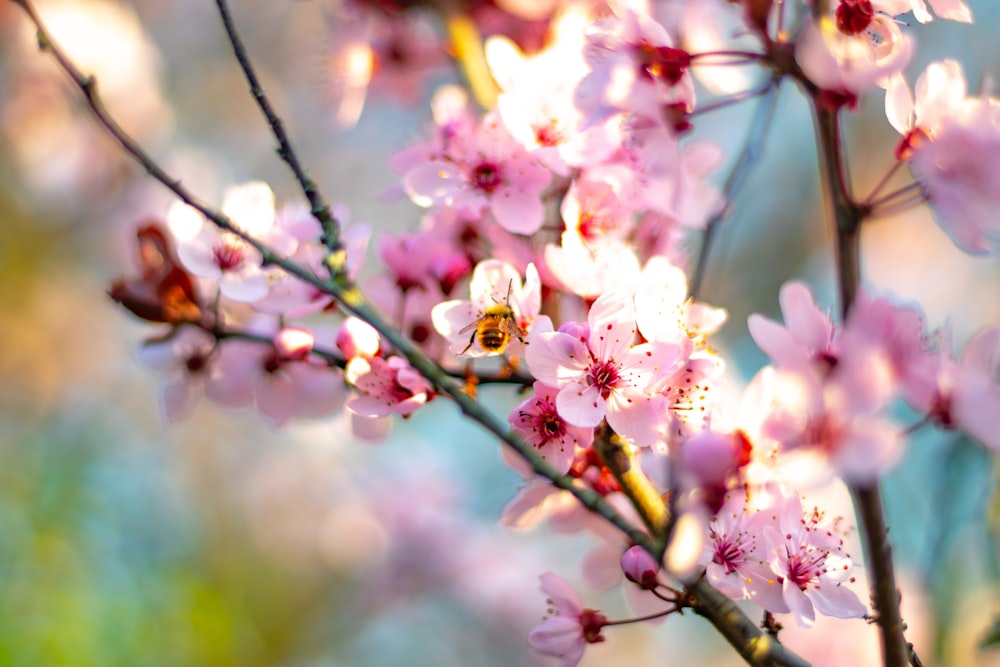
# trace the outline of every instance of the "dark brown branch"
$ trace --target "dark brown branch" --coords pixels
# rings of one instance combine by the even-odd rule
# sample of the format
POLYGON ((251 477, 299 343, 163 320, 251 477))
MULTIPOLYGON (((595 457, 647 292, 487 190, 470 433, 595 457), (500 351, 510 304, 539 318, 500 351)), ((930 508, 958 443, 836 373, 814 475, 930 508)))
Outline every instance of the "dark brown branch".
MULTIPOLYGON (((814 96, 813 101, 821 175, 833 223, 836 242, 836 261, 842 320, 846 319, 860 286, 860 229, 865 210, 853 201, 847 176, 838 112, 822 108, 814 96)), ((885 667, 906 667, 909 663, 910 651, 904 637, 904 627, 900 613, 900 600, 894 574, 891 552, 877 481, 870 487, 849 486, 860 522, 874 608, 879 629, 885 667)))
POLYGON ((708 258, 719 226, 729 215, 732 209, 732 201, 743 184, 752 166, 758 159, 775 110, 779 87, 777 79, 772 79, 765 91, 753 118, 741 153, 729 174, 723 188, 724 202, 722 207, 708 222, 705 229, 699 254, 690 283, 689 292, 692 298, 697 298, 701 291, 708 263, 708 258))
POLYGON ((301 163, 285 131, 283 122, 271 105, 257 76, 245 47, 236 29, 226 0, 216 0, 222 21, 236 58, 250 87, 250 92, 269 124, 273 133, 279 144, 278 154, 289 166, 311 206, 311 213, 321 224, 323 231, 323 241, 332 256, 341 265, 333 267, 336 270, 344 270, 343 263, 346 259, 340 240, 339 224, 333 215, 330 207, 315 183, 310 177, 301 163))

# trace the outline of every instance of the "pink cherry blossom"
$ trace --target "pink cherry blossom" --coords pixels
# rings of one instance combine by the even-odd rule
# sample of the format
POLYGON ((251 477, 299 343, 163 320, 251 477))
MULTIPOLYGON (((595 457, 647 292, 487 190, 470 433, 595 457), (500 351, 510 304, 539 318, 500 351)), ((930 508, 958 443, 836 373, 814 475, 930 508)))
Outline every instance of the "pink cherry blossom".
POLYGON ((935 387, 929 401, 915 406, 923 410, 939 424, 947 428, 956 428, 992 450, 1000 452, 1000 384, 997 379, 997 373, 1000 368, 1000 329, 990 328, 979 332, 965 346, 957 363, 950 355, 947 336, 943 341, 935 361, 936 373, 933 377, 935 387))
POLYGON ((983 254, 990 249, 989 239, 1000 237, 1000 225, 994 213, 1000 199, 1000 178, 996 163, 997 152, 1000 148, 1000 101, 986 96, 968 97, 961 67, 955 60, 931 63, 917 82, 914 99, 901 76, 893 79, 886 98, 886 110, 890 123, 905 136, 897 155, 908 160, 915 177, 922 186, 939 224, 959 248, 972 254, 983 254))
POLYGON ((588 333, 575 336, 562 331, 538 335, 528 350, 526 359, 531 373, 542 382, 559 389, 556 402, 559 413, 569 423, 580 426, 596 426, 604 417, 616 432, 642 446, 649 446, 661 437, 669 421, 666 398, 646 392, 655 380, 671 373, 686 362, 679 344, 660 342, 635 344, 637 330, 633 300, 627 292, 602 294, 592 306, 588 316, 588 333))
POLYGON ((374 357, 380 349, 380 337, 378 333, 370 324, 354 317, 348 317, 341 325, 336 335, 336 345, 347 360, 359 357, 374 357))
POLYGON ((888 298, 871 296, 867 290, 860 289, 856 297, 843 330, 838 337, 836 347, 850 352, 873 344, 884 352, 893 373, 897 390, 911 405, 924 407, 917 409, 927 409, 937 389, 937 360, 930 351, 931 341, 926 332, 926 325, 922 315, 916 307, 894 303, 888 298))
POLYGON ((584 55, 592 70, 581 82, 576 92, 576 103, 592 122, 599 122, 618 112, 633 112, 663 125, 667 123, 665 111, 672 106, 688 111, 694 108, 694 86, 689 70, 690 54, 676 47, 664 27, 649 16, 632 8, 624 7, 619 15, 599 21, 588 30, 584 55))
POLYGON ((781 368, 805 369, 815 362, 829 364, 836 360, 833 349, 834 327, 829 315, 817 307, 809 289, 805 284, 795 281, 784 284, 778 293, 784 322, 784 326, 757 314, 750 315, 748 319, 748 329, 755 343, 781 368))
POLYGON ((509 421, 514 429, 522 435, 544 457, 564 475, 573 463, 576 449, 589 446, 593 440, 593 429, 571 425, 559 416, 556 407, 557 390, 540 382, 535 382, 533 386, 534 394, 514 409, 509 416, 509 421))
POLYGON ((215 369, 206 384, 206 394, 214 401, 227 406, 240 407, 251 404, 274 425, 279 426, 294 418, 316 418, 328 416, 343 406, 347 392, 342 371, 310 353, 314 336, 311 331, 296 327, 279 327, 272 318, 257 317, 246 326, 246 333, 271 339, 271 344, 240 340, 226 341, 221 345, 215 369))
POLYGON ((780 582, 767 564, 768 558, 764 543, 760 536, 768 515, 759 508, 752 507, 743 489, 735 489, 726 494, 722 507, 710 518, 708 535, 700 561, 705 566, 707 580, 722 593, 735 600, 750 599, 769 611, 779 613, 788 612, 788 607, 782 597, 780 582))
POLYGON ((329 85, 334 109, 334 119, 339 127, 351 127, 356 123, 363 109, 369 91, 394 98, 406 106, 413 106, 418 100, 423 86, 434 69, 443 67, 446 63, 444 55, 430 26, 418 16, 395 17, 369 11, 355 4, 344 3, 339 5, 329 23, 331 29, 330 42, 336 46, 328 58, 329 85))
MULTIPOLYGON (((836 373, 822 380, 810 371, 783 370, 774 374, 774 391, 770 410, 763 424, 763 435, 780 443, 783 462, 791 467, 797 454, 802 456, 817 477, 812 481, 819 482, 823 474, 821 463, 827 462, 831 469, 853 483, 867 484, 896 462, 902 453, 903 435, 900 426, 882 415, 893 388, 891 367, 881 351, 870 348, 865 355, 851 357, 859 363, 853 369, 844 363, 838 364, 836 373)), ((801 469, 799 483, 809 483, 801 469)))
POLYGON ((578 595, 568 582, 551 573, 540 575, 542 593, 547 594, 549 606, 547 618, 529 634, 528 642, 533 649, 544 655, 560 658, 560 667, 573 667, 579 663, 587 643, 597 643, 605 641, 601 631, 607 620, 605 616, 594 610, 584 608, 578 595))
POLYGON ((210 334, 197 327, 183 327, 165 338, 151 340, 138 349, 136 357, 141 364, 168 373, 168 380, 161 393, 161 403, 164 416, 171 422, 179 421, 188 415, 205 389, 205 384, 212 372, 213 359, 216 341, 210 334))
POLYGON ((586 242, 591 243, 601 240, 620 240, 625 238, 634 226, 632 219, 633 210, 623 204, 609 183, 588 179, 585 171, 583 176, 573 181, 562 202, 561 214, 567 233, 574 232, 586 242))
POLYGON ((488 209, 500 226, 514 233, 529 234, 538 230, 544 220, 540 194, 550 182, 552 174, 512 138, 495 112, 488 112, 473 133, 453 138, 442 152, 430 154, 427 161, 418 163, 406 171, 403 186, 413 202, 420 206, 449 205, 468 215, 478 216, 488 209))
POLYGON ((912 39, 901 32, 898 26, 887 14, 866 13, 866 23, 862 27, 851 21, 822 21, 818 24, 808 20, 797 38, 795 56, 805 75, 820 88, 820 99, 828 108, 856 107, 860 95, 903 69, 912 57, 913 47, 912 39))
POLYGON ((428 401, 432 397, 431 386, 403 357, 393 356, 386 359, 375 357, 356 357, 350 360, 345 371, 346 380, 359 391, 359 395, 349 400, 346 407, 354 413, 364 418, 381 418, 394 413, 404 416, 408 416, 428 401))
POLYGON ((815 612, 839 618, 860 618, 867 614, 866 607, 846 584, 852 580, 850 575, 853 565, 850 555, 845 552, 842 534, 835 525, 824 522, 823 514, 816 509, 803 515, 801 501, 793 493, 775 512, 777 520, 763 531, 770 565, 780 579, 783 599, 800 626, 810 627, 815 619, 815 612))
MULTIPOLYGON (((192 208, 178 202, 168 212, 168 225, 178 244, 178 256, 185 267, 195 275, 218 280, 221 294, 236 301, 253 302, 266 296, 269 289, 269 275, 277 273, 275 269, 263 269, 261 253, 233 234, 221 231, 192 208)), ((236 225, 282 254, 292 253, 296 245, 294 239, 274 225, 275 213, 274 197, 268 185, 259 181, 228 189, 221 209, 236 225)))
POLYGON ((525 56, 509 39, 493 37, 486 44, 486 54, 491 70, 501 89, 497 107, 505 125, 516 140, 556 174, 567 175, 570 166, 577 167, 599 162, 612 153, 619 140, 614 124, 605 123, 583 128, 583 116, 573 102, 573 90, 587 71, 582 55, 582 18, 579 13, 566 12, 555 27, 558 35, 549 48, 532 56, 525 56), (572 32, 567 28, 571 25, 577 29, 572 32))
POLYGON ((587 299, 594 299, 609 291, 633 289, 640 270, 639 260, 631 244, 611 238, 596 240, 589 243, 576 231, 565 231, 562 236, 561 245, 547 244, 544 251, 545 264, 561 288, 587 299))
POLYGON ((657 575, 660 569, 658 564, 643 547, 636 545, 626 550, 622 556, 620 562, 621 569, 627 579, 636 584, 641 588, 649 590, 654 589, 659 585, 657 575))

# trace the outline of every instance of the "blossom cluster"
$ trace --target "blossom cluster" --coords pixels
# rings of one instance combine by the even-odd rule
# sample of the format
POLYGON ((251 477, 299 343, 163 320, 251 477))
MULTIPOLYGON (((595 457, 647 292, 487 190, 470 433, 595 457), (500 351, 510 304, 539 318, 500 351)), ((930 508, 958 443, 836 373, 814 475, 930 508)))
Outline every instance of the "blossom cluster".
MULTIPOLYGON (((398 194, 426 210, 419 229, 377 239, 378 266, 369 268, 364 290, 397 329, 474 394, 476 382, 497 381, 519 386, 528 394, 508 415, 509 427, 576 486, 598 493, 639 527, 643 524, 601 452, 613 440, 694 526, 695 558, 664 573, 569 495, 510 459, 527 480, 504 514, 506 524, 524 526, 546 519, 560 532, 592 530, 600 543, 585 559, 585 577, 595 586, 625 585, 637 614, 660 618, 684 605, 664 579, 704 576, 724 594, 811 626, 817 613, 851 619, 869 613, 852 587, 853 562, 844 545, 849 525, 803 505, 803 493, 833 478, 868 486, 905 454, 907 429, 891 417, 897 401, 907 403, 924 425, 957 430, 1000 453, 999 329, 982 330, 956 357, 947 331, 932 331, 918 310, 862 288, 843 323, 836 323, 801 282, 787 282, 779 294, 783 323, 753 314, 746 325, 752 338, 771 359, 731 405, 716 390, 726 379, 726 363, 711 338, 727 320, 726 311, 691 297, 688 236, 718 222, 728 203, 712 178, 723 157, 720 148, 689 136, 701 113, 757 94, 738 74, 760 63, 794 78, 827 110, 853 110, 863 95, 884 88, 888 122, 904 136, 888 163, 909 164, 914 185, 858 203, 867 215, 927 201, 960 249, 985 253, 999 230, 991 212, 1000 201, 1000 172, 992 163, 1000 136, 1000 100, 967 94, 960 66, 951 61, 930 64, 911 94, 902 73, 916 46, 899 15, 931 20, 923 1, 841 0, 815 22, 801 6, 799 30, 771 32, 787 4, 739 3, 709 0, 687 3, 620 2, 610 13, 584 2, 561 4, 530 20, 511 9, 501 27, 482 19, 486 60, 500 91, 496 107, 480 112, 461 88, 446 85, 433 95, 430 135, 392 156, 398 194), (737 92, 702 103, 699 91, 728 92, 736 80, 737 92), (546 29, 540 43, 528 27, 542 21, 546 29)), ((316 277, 310 282, 263 263, 259 251, 181 203, 137 233, 140 275, 118 281, 110 293, 134 314, 167 327, 144 344, 140 359, 170 373, 163 401, 169 419, 184 417, 199 394, 225 407, 252 407, 274 423, 350 412, 357 435, 377 439, 394 415, 407 418, 439 393, 368 323, 347 316, 319 285, 330 276, 323 230, 304 205, 277 206, 268 185, 250 182, 229 191, 221 208, 235 225, 316 277)), ((383 37, 413 27, 414 11, 395 2, 357 2, 344 11, 370 28, 367 44, 355 33, 336 57, 345 65, 360 51, 368 60, 344 74, 356 95, 385 76, 412 85, 429 61, 396 45, 395 60, 377 58, 383 37)), ((586 644, 601 641, 608 618, 589 608, 555 575, 543 576, 553 613, 530 637, 534 648, 574 665, 586 644)), ((349 281, 359 276, 370 231, 338 209, 349 281)), ((972 16, 959 0, 931 1, 938 17, 970 22, 972 16)), ((356 117, 361 100, 345 99, 342 116, 356 117)))

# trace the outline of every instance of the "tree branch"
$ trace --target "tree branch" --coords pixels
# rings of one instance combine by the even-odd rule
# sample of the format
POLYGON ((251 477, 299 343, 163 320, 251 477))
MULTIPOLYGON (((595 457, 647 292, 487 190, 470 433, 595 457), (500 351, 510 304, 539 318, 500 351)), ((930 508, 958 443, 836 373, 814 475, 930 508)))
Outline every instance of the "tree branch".
POLYGON ((321 224, 323 231, 323 241, 332 256, 338 260, 334 270, 343 271, 346 255, 340 241, 340 230, 338 222, 333 215, 330 207, 317 186, 300 162, 285 131, 283 122, 273 109, 260 83, 245 47, 236 29, 226 0, 216 0, 222 22, 236 58, 250 87, 250 92, 267 121, 279 145, 278 154, 289 166, 311 206, 311 213, 321 224))
MULTIPOLYGON (((861 280, 860 257, 860 226, 863 219, 863 209, 852 199, 842 148, 842 138, 837 112, 822 108, 814 96, 811 102, 814 110, 821 177, 836 240, 836 260, 842 320, 844 321, 855 299, 861 280)), ((895 580, 891 553, 877 480, 871 487, 849 486, 860 522, 874 608, 879 629, 885 667, 906 667, 909 663, 909 649, 904 637, 904 627, 899 610, 900 598, 895 580)))

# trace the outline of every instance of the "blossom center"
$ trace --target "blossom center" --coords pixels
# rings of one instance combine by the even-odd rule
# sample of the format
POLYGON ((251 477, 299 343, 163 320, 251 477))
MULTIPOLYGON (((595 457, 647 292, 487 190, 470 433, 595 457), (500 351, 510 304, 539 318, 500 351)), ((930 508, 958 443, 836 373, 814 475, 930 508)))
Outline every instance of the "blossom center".
POLYGON ((873 20, 874 12, 870 0, 842 0, 835 13, 836 24, 839 31, 848 35, 857 35, 865 31, 873 20))
POLYGON ((691 62, 691 56, 683 50, 665 46, 653 46, 645 41, 636 46, 635 52, 639 63, 641 75, 653 80, 664 80, 668 86, 674 86, 680 81, 691 62))
POLYGON ((486 162, 478 165, 473 169, 473 180, 476 187, 488 193, 493 192, 501 183, 501 176, 499 166, 493 163, 486 162))
POLYGON ((716 540, 713 557, 713 563, 717 564, 724 567, 727 574, 731 574, 737 570, 744 560, 744 551, 738 543, 725 538, 716 540))
POLYGON ((206 370, 208 366, 208 360, 207 355, 197 352, 185 358, 185 367, 187 372, 193 375, 200 373, 206 370))
POLYGON ((590 643, 599 643, 606 640, 601 633, 602 628, 607 624, 608 620, 606 616, 592 609, 584 609, 579 616, 582 636, 585 642, 590 643))
POLYGON ((591 366, 588 371, 588 377, 590 385, 597 387, 602 398, 607 399, 610 395, 611 391, 617 387, 620 381, 620 376, 618 366, 612 361, 608 360, 598 362, 591 366))
POLYGON ((808 589, 810 585, 822 572, 821 565, 825 558, 825 554, 810 555, 808 552, 804 554, 798 553, 789 556, 787 568, 787 578, 801 590, 804 591, 808 589))
POLYGON ((547 125, 537 128, 535 132, 536 140, 540 146, 544 146, 548 147, 560 144, 562 137, 561 133, 552 125, 547 125))
POLYGON ((214 260, 217 266, 223 271, 232 271, 237 269, 242 265, 245 258, 242 247, 228 240, 223 240, 213 247, 214 260))

